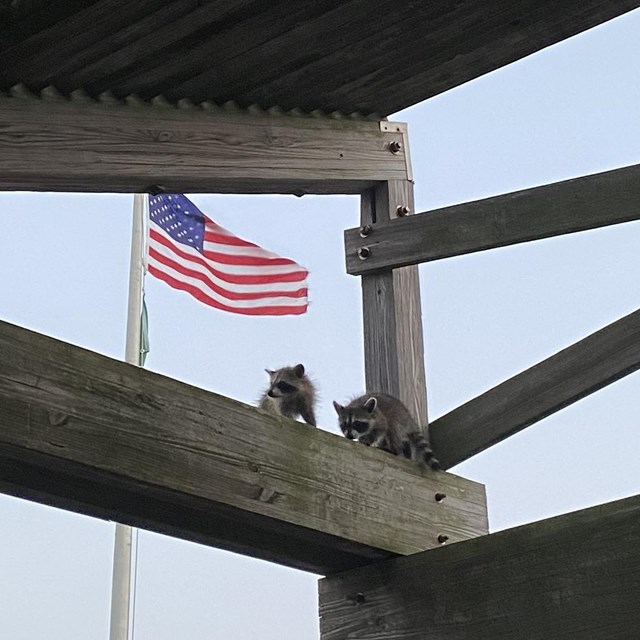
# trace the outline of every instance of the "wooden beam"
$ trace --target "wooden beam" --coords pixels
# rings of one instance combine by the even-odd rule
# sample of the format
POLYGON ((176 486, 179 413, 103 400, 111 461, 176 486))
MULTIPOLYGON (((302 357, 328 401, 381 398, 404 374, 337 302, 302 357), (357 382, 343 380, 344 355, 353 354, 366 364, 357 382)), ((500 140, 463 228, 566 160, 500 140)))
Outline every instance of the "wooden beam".
POLYGON ((408 638, 431 640, 475 640, 479 638, 545 640, 556 638, 564 640, 626 640, 635 636, 640 626, 638 595, 640 589, 640 495, 438 549, 388 561, 323 579, 320 584, 321 640, 408 638))
MULTIPOLYGON (((427 429, 427 400, 419 277, 416 266, 367 276, 362 278, 366 386, 368 391, 384 391, 402 399, 419 423, 427 429)), ((384 182, 363 195, 361 201, 361 223, 367 225, 396 218, 398 206, 413 207, 413 184, 406 180, 384 182)))
POLYGON ((0 190, 127 192, 147 192, 159 186, 167 192, 272 193, 359 193, 377 181, 407 177, 407 167, 403 151, 391 153, 389 143, 402 141, 401 134, 381 131, 377 121, 268 115, 265 111, 255 114, 239 110, 157 107, 142 103, 138 106, 111 105, 80 101, 0 98, 0 190))
POLYGON ((640 309, 607 326, 455 409, 431 424, 432 443, 444 468, 449 468, 499 442, 542 419, 640 368, 640 309))
POLYGON ((6 323, 0 323, 0 490, 5 493, 323 574, 367 564, 371 561, 437 546, 440 532, 456 541, 487 532, 484 486, 443 472, 421 471, 407 461, 310 426, 274 416, 241 403, 6 323), (448 495, 442 503, 435 501, 436 492, 448 495))
POLYGON ((366 238, 361 237, 359 228, 345 231, 347 273, 358 275, 534 240, 640 219, 640 164, 624 168, 435 210, 391 221, 377 221, 366 238), (369 248, 369 255, 364 261, 357 253, 363 247, 369 248))

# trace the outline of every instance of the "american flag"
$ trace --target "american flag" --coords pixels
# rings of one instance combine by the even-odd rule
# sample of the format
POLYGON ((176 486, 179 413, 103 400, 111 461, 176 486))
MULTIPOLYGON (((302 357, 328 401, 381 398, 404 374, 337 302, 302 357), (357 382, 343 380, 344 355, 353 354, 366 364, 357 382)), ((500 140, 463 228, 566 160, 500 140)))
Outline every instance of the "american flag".
POLYGON ((185 195, 173 194, 149 195, 149 225, 148 272, 177 289, 186 291, 202 302, 218 309, 246 315, 281 315, 304 314, 307 309, 307 270, 290 259, 281 257, 234 235, 208 218, 185 195))

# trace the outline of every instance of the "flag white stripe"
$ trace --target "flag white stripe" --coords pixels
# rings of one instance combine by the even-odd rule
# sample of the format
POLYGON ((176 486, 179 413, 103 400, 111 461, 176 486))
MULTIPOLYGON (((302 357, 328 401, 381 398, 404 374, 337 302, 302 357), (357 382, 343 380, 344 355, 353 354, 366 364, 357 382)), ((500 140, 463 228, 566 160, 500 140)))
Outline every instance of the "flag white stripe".
POLYGON ((234 256, 254 257, 272 259, 284 259, 276 254, 262 249, 258 247, 240 246, 214 242, 205 239, 203 246, 203 250, 234 256))
MULTIPOLYGON (((160 243, 151 240, 150 247, 166 258, 178 263, 182 263, 191 270, 202 274, 209 281, 221 288, 236 293, 265 293, 277 291, 282 292, 294 292, 306 287, 305 281, 285 282, 278 282, 259 284, 248 284, 228 282, 217 277, 208 270, 203 264, 191 261, 187 261, 168 247, 160 243)), ((160 270, 166 269, 164 263, 160 262, 151 254, 149 258, 150 263, 160 270)), ((191 253, 191 247, 185 247, 185 253, 191 253)), ((202 259, 202 256, 197 251, 193 250, 196 255, 202 259)), ((260 270, 259 275, 263 275, 260 270)))
POLYGON ((192 287, 197 289, 209 297, 223 305, 240 309, 247 309, 268 306, 306 307, 308 301, 306 296, 298 298, 282 297, 266 297, 261 299, 247 300, 232 300, 220 295, 212 290, 198 279, 186 275, 162 263, 154 262, 151 263, 155 268, 180 281, 192 287))
MULTIPOLYGON (((221 272, 231 275, 257 275, 262 276, 281 275, 295 273, 301 273, 304 269, 297 264, 268 266, 262 265, 235 265, 215 262, 215 268, 221 272)), ((181 243, 177 243, 178 246, 180 250, 192 256, 196 256, 202 259, 214 262, 205 257, 193 247, 181 243)), ((176 243, 162 228, 154 222, 150 220, 150 227, 169 240, 172 244, 176 243)), ((148 243, 156 249, 159 245, 151 236, 148 243)))

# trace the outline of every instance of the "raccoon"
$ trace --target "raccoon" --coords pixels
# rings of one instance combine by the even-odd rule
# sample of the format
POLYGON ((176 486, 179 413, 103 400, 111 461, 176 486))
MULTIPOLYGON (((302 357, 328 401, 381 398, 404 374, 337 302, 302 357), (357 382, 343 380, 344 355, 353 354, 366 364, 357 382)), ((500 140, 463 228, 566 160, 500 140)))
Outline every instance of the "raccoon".
POLYGON ((441 468, 427 440, 406 407, 396 398, 386 393, 373 393, 357 397, 345 407, 334 401, 333 405, 338 415, 340 429, 347 438, 361 442, 369 446, 375 446, 395 455, 414 460, 421 466, 426 466, 434 470, 441 468))
POLYGON ((259 407, 270 412, 294 419, 299 416, 308 424, 316 427, 315 409, 316 393, 315 386, 305 373, 305 369, 302 364, 298 364, 293 367, 285 367, 275 370, 265 369, 270 378, 270 385, 260 398, 259 407))

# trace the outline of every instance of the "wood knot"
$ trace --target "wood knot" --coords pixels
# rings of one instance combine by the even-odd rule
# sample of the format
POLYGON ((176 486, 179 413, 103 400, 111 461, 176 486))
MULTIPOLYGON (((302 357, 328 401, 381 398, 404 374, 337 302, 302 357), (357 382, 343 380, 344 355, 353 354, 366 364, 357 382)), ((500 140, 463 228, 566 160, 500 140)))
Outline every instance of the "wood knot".
POLYGON ((365 595, 361 592, 357 592, 359 593, 347 595, 346 599, 352 602, 357 605, 359 605, 364 604, 366 600, 365 595))
POLYGON ((281 494, 271 488, 267 487, 259 487, 258 496, 258 500, 265 503, 272 504, 281 494))
POLYGON ((68 423, 70 416, 64 412, 54 411, 48 411, 48 421, 51 426, 62 426, 68 423))

